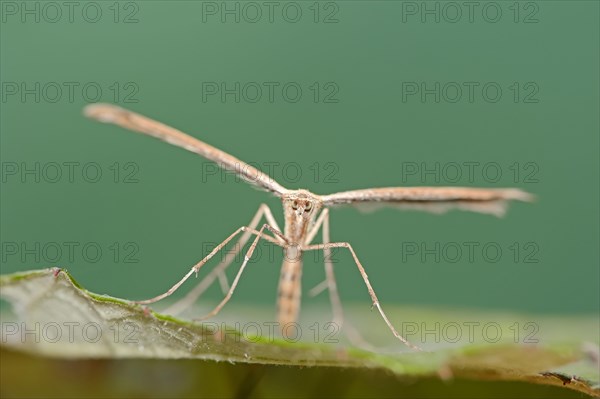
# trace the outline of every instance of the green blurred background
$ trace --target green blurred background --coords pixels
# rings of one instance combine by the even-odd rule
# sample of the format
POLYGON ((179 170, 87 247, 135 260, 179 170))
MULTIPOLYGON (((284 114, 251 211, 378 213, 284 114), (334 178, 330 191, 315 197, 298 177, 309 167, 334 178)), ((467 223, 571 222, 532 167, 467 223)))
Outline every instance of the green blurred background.
MULTIPOLYGON (((80 111, 100 86, 100 101, 119 104, 179 128, 242 159, 263 166, 276 162, 274 177, 289 188, 306 188, 319 194, 375 186, 444 185, 524 188, 538 197, 536 204, 513 204, 505 218, 459 212, 438 215, 385 209, 366 215, 354 209, 333 210, 331 217, 332 240, 353 243, 382 302, 531 312, 586 313, 599 311, 598 241, 599 55, 598 3, 593 1, 507 2, 477 3, 471 18, 462 3, 365 1, 275 3, 271 21, 264 3, 161 1, 77 3, 71 21, 67 7, 61 6, 62 17, 41 2, 3 2, 1 33, 1 150, 3 177, 1 196, 2 273, 56 266, 67 268, 88 290, 131 299, 142 299, 164 291, 206 253, 206 245, 219 242, 250 219, 263 201, 270 205, 280 225, 283 221, 279 200, 233 179, 206 175, 210 164, 197 156, 161 142, 84 119, 80 111), (405 253, 411 243, 440 248, 440 260, 405 253), (240 81, 240 101, 205 91, 224 82, 230 88, 240 81), (442 167, 442 177, 406 175, 409 167, 442 167), (440 83, 440 99, 406 92, 424 82, 429 89, 440 83), (99 165, 103 176, 95 183, 84 181, 82 165, 99 165), (471 180, 463 166, 461 178, 454 180, 453 165, 479 161, 471 180), (297 103, 285 98, 281 88, 290 82, 303 90, 297 103), (480 249, 488 243, 503 250, 497 262, 487 260, 480 249), (19 172, 38 163, 41 179, 19 172), (250 81, 264 86, 262 96, 256 103, 250 81), (62 165, 62 178, 52 183, 54 162, 62 165), (466 252, 466 242, 478 242, 472 261, 466 252), (66 162, 75 162, 73 183, 68 180, 66 162), (277 84, 271 102, 263 82, 277 84), (455 263, 452 242, 465 250, 455 263), (471 102, 464 81, 476 85, 471 102), (54 262, 53 242, 64 250, 54 262), (463 94, 455 102, 455 85, 463 87, 463 94), (102 255, 93 263, 94 247, 102 248, 102 255), (35 250, 40 257, 23 252, 24 246, 35 250), (66 246, 76 243, 72 260, 66 246), (239 16, 224 13, 239 7, 239 16), (91 245, 89 254, 81 253, 85 244, 91 245), (494 87, 502 88, 496 102, 494 87), (494 180, 496 166, 503 175, 494 180), (264 14, 256 17, 256 4, 264 14), (68 84, 75 88, 69 99, 68 84)), ((274 309, 281 254, 271 258, 265 257, 248 269, 231 304, 251 304, 274 309)), ((342 300, 370 305, 367 291, 348 254, 339 253, 337 271, 342 300)), ((322 264, 306 257, 304 284, 307 289, 323 277, 322 264)), ((214 304, 221 295, 216 286, 206 295, 214 304)), ((303 302, 327 305, 326 295, 303 302)))

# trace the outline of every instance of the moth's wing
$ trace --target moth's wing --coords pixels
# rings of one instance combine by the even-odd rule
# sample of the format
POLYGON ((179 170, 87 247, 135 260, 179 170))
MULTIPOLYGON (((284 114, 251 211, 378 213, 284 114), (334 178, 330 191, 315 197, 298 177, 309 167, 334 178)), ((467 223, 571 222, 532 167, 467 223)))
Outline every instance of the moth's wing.
POLYGON ((335 206, 348 205, 356 207, 364 211, 372 211, 382 207, 393 207, 398 209, 417 210, 435 213, 442 213, 455 209, 501 216, 505 213, 508 200, 530 201, 534 199, 533 195, 518 189, 511 188, 495 189, 454 187, 390 187, 386 188, 377 188, 349 191, 326 195, 321 197, 325 206, 335 206))
POLYGON ((281 197, 287 190, 266 174, 238 159, 214 147, 176 129, 141 115, 114 105, 100 103, 88 105, 84 110, 84 116, 106 123, 111 123, 133 131, 145 134, 200 155, 209 160, 213 161, 223 168, 235 173, 251 184, 281 197))

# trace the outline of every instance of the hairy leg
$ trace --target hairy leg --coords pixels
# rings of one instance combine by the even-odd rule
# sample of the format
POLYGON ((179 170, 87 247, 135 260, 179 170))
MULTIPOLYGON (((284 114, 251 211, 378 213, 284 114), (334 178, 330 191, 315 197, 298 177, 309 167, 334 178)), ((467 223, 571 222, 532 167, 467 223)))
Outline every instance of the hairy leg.
POLYGON ((275 220, 269 207, 265 204, 261 204, 258 210, 248 225, 248 228, 242 235, 235 245, 234 250, 230 252, 227 252, 225 256, 217 266, 212 270, 189 292, 181 299, 164 310, 165 313, 172 314, 178 314, 193 304, 205 291, 214 281, 218 276, 221 287, 224 295, 229 291, 229 285, 226 278, 225 271, 231 264, 238 255, 242 248, 244 247, 258 225, 263 215, 264 215, 268 223, 278 230, 280 230, 275 220))
MULTIPOLYGON (((258 232, 251 230, 246 226, 242 226, 228 237, 204 258, 193 266, 189 272, 178 282, 166 292, 150 299, 139 301, 133 301, 138 304, 150 304, 163 299, 169 296, 177 290, 193 273, 197 273, 203 265, 207 262, 236 236, 241 232, 250 231, 258 237, 262 235, 262 231, 258 232)), ((274 238, 262 236, 263 238, 277 242, 274 238)))
POLYGON ((335 277, 332 260, 331 247, 327 246, 330 242, 329 211, 325 208, 317 220, 313 229, 309 234, 306 245, 310 244, 315 235, 317 230, 322 226, 322 235, 324 247, 323 249, 324 255, 325 273, 326 277, 324 281, 309 291, 309 295, 313 296, 317 295, 324 290, 328 289, 333 315, 333 321, 341 330, 345 323, 344 331, 351 342, 355 345, 367 349, 372 350, 375 348, 367 342, 353 326, 345 321, 343 309, 335 277))
MULTIPOLYGON (((266 229, 273 233, 275 235, 283 238, 283 234, 269 225, 265 223, 258 232, 251 246, 245 255, 244 260, 227 294, 223 300, 210 312, 204 316, 200 318, 196 318, 195 320, 204 320, 213 316, 217 315, 220 311, 230 299, 232 296, 234 291, 245 268, 255 249, 260 238, 264 238, 267 237, 263 235, 263 231, 266 229)), ((288 244, 283 244, 275 241, 276 244, 283 247, 288 244)))
POLYGON ((316 250, 324 250, 328 248, 347 248, 350 252, 366 285, 374 307, 376 307, 380 314, 395 337, 409 347, 413 349, 421 351, 422 349, 417 346, 412 344, 396 331, 396 330, 389 320, 382 308, 373 288, 370 283, 366 272, 359 260, 354 250, 350 244, 346 242, 338 242, 334 243, 310 245, 302 249, 305 251, 316 250))

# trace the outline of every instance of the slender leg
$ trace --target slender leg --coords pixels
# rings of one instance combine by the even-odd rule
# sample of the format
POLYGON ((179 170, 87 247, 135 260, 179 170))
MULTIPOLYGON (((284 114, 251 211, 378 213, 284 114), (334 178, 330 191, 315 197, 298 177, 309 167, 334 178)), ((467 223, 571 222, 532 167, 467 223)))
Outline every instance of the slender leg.
POLYGON ((328 288, 328 283, 327 278, 320 283, 315 286, 311 289, 310 288, 309 293, 308 292, 309 297, 313 297, 317 296, 321 293, 328 288))
MULTIPOLYGON (((194 273, 198 273, 199 269, 208 261, 230 241, 241 232, 249 231, 253 234, 260 236, 262 235, 262 231, 258 232, 245 226, 242 226, 233 233, 220 244, 210 253, 203 259, 192 267, 190 271, 178 282, 166 292, 153 298, 146 300, 138 301, 134 301, 134 303, 141 304, 150 304, 156 302, 165 298, 169 296, 174 292, 194 273)), ((277 240, 270 237, 262 236, 266 239, 278 243, 277 240)))
POLYGON ((408 342, 403 336, 399 334, 393 326, 384 312, 376 295, 369 281, 367 274, 359 260, 354 250, 350 244, 346 242, 335 242, 337 243, 322 244, 310 245, 302 249, 305 251, 316 250, 324 250, 328 248, 346 248, 350 251, 353 258, 366 285, 374 307, 376 307, 382 317, 393 334, 393 335, 410 348, 421 351, 422 349, 408 342))
POLYGON ((346 324, 344 330, 352 343, 357 346, 372 350, 375 348, 364 340, 364 339, 353 326, 345 322, 344 314, 335 277, 333 266, 331 259, 331 248, 327 245, 330 241, 329 209, 324 209, 315 224, 314 229, 308 236, 307 241, 307 245, 311 243, 308 241, 313 239, 318 228, 322 226, 322 234, 323 244, 325 270, 326 277, 324 281, 311 290, 310 294, 315 295, 328 288, 333 315, 333 322, 337 324, 340 329, 346 324))
MULTIPOLYGON (((329 223, 328 210, 326 207, 321 213, 317 219, 313 227, 309 232, 305 241, 304 245, 309 245, 312 241, 316 235, 319 230, 323 225, 326 218, 329 223)), ((313 297, 318 295, 326 289, 328 288, 329 284, 327 277, 326 279, 313 288, 309 292, 309 296, 313 297)), ((327 267, 327 262, 330 257, 328 248, 324 253, 325 261, 326 269, 327 267)), ((329 243, 329 236, 327 233, 327 239, 325 236, 325 231, 323 231, 323 241, 329 243)), ((323 226, 323 230, 325 229, 323 226)), ((327 276, 327 270, 326 273, 327 276)))
MULTIPOLYGON (((324 259, 326 278, 324 282, 329 290, 331 303, 334 316, 333 322, 338 324, 341 329, 343 322, 343 312, 339 295, 337 290, 337 286, 333 269, 333 265, 331 261, 331 248, 327 246, 323 248, 324 254, 324 259)), ((329 234, 329 214, 328 209, 324 209, 317 220, 313 229, 307 236, 307 246, 311 242, 319 228, 322 227, 323 243, 327 245, 330 241, 329 234)), ((325 288, 319 288, 324 284, 322 283, 316 287, 322 290, 325 288)), ((315 289, 310 290, 315 292, 315 289)))
MULTIPOLYGON (((231 253, 227 253, 225 258, 214 269, 218 275, 220 286, 224 295, 228 292, 230 287, 228 283, 225 271, 227 268, 243 248, 249 239, 251 234, 247 232, 245 232, 235 245, 235 250, 231 253)), ((279 231, 281 231, 268 205, 263 203, 251 221, 248 227, 255 230, 264 214, 268 224, 272 226, 279 231)), ((204 288, 190 301, 193 302, 203 293, 206 288, 204 288)), ((210 285, 214 279, 213 277, 206 287, 210 285)), ((197 285, 202 285, 202 281, 197 285)))
POLYGON ((325 219, 328 218, 329 211, 326 207, 321 213, 315 222, 314 226, 312 228, 308 233, 305 240, 304 245, 309 245, 312 241, 316 235, 323 224, 325 219))
MULTIPOLYGON (((309 245, 312 241, 323 224, 326 217, 328 221, 328 210, 326 207, 321 213, 317 219, 311 231, 307 235, 304 245, 309 245)), ((328 288, 328 280, 326 279, 320 283, 309 291, 309 296, 313 297, 318 295, 326 289, 328 288)), ((328 255, 329 249, 324 254, 326 265, 329 257, 328 255)), ((323 237, 326 234, 323 231, 323 237)), ((325 236, 322 240, 325 241, 325 236)))
MULTIPOLYGON (((230 299, 248 262, 252 255, 255 249, 260 238, 265 238, 263 232, 266 228, 275 235, 281 237, 285 240, 283 234, 276 230, 268 224, 264 224, 258 232, 251 246, 245 255, 244 260, 227 294, 223 300, 210 312, 204 316, 200 318, 194 319, 200 321, 214 316, 218 314, 219 312, 230 299)), ((282 244, 276 241, 271 241, 282 247, 288 243, 282 244)))
POLYGON ((225 271, 230 265, 253 234, 250 230, 255 230, 263 215, 264 215, 268 223, 273 226, 278 230, 280 230, 273 216, 269 207, 265 204, 261 204, 257 212, 249 223, 248 228, 242 235, 235 245, 234 252, 228 252, 218 265, 208 274, 187 294, 181 299, 164 310, 165 313, 174 315, 178 314, 187 308, 196 301, 213 282, 218 276, 224 296, 229 290, 229 285, 226 278, 225 271))

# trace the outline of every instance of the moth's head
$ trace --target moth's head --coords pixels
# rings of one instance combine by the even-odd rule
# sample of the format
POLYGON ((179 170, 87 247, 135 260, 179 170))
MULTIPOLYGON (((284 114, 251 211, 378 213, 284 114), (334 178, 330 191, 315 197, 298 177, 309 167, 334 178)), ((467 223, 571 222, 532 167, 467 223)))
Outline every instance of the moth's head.
POLYGON ((303 220, 313 220, 317 213, 318 214, 322 207, 322 202, 319 197, 305 190, 297 190, 286 194, 283 198, 283 206, 286 217, 290 217, 299 222, 303 220))

